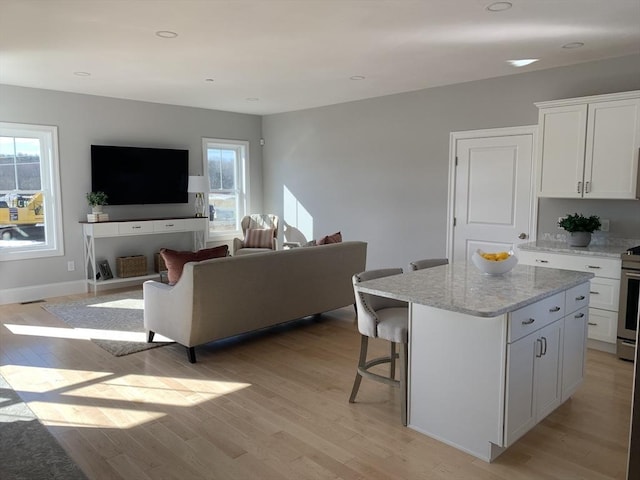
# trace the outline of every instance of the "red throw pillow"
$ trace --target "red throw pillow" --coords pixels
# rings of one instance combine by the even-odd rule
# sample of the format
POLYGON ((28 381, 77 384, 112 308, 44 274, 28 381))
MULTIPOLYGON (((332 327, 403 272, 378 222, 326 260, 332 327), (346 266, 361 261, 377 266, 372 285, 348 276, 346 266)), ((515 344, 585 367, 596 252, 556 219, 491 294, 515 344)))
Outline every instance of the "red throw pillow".
POLYGON ((159 251, 164 261, 168 271, 168 279, 169 285, 174 285, 180 279, 184 265, 188 262, 201 261, 213 258, 226 257, 228 254, 228 245, 221 246, 200 250, 196 252, 182 251, 177 251, 164 248, 159 251))
POLYGON ((244 242, 243 243, 245 248, 273 248, 274 229, 254 229, 250 228, 246 230, 244 242))
POLYGON ((327 244, 338 243, 342 242, 342 237, 341 232, 337 232, 331 235, 328 235, 318 240, 317 243, 319 245, 327 244))

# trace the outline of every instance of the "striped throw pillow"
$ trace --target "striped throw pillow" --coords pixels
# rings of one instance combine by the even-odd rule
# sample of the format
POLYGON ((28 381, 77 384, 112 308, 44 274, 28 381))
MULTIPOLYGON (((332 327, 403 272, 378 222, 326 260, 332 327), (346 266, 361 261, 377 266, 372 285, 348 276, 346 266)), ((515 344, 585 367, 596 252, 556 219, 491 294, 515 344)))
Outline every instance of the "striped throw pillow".
POLYGON ((246 231, 244 243, 244 247, 251 248, 273 248, 274 229, 252 229, 250 228, 246 231))

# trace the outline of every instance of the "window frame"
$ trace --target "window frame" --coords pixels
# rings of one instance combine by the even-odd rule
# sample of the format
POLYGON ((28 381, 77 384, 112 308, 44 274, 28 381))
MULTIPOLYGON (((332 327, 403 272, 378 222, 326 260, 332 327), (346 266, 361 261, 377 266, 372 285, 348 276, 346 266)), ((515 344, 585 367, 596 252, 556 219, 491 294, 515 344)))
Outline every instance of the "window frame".
POLYGON ((0 261, 9 261, 59 256, 64 255, 63 229, 61 202, 61 186, 58 143, 58 130, 57 126, 5 122, 0 122, 0 135, 10 137, 38 138, 41 142, 40 161, 41 189, 44 198, 45 238, 44 244, 15 247, 0 250, 0 261))
MULTIPOLYGON (((238 208, 236 216, 236 226, 235 230, 217 231, 213 229, 211 220, 209 221, 208 232, 208 239, 212 241, 221 241, 243 236, 241 225, 241 219, 249 212, 250 185, 248 171, 250 153, 248 141, 203 137, 202 142, 203 166, 204 177, 209 178, 209 165, 207 152, 209 148, 233 149, 237 151, 235 168, 236 176, 236 193, 239 197, 238 202, 238 208)), ((212 193, 221 193, 228 192, 228 189, 212 189, 210 185, 209 192, 205 193, 208 205, 208 195, 212 193)))

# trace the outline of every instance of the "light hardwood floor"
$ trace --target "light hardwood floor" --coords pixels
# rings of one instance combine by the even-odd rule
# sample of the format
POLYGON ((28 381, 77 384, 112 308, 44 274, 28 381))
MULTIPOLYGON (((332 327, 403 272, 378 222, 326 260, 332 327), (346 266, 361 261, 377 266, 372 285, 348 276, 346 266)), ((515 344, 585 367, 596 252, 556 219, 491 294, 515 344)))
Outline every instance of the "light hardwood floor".
MULTIPOLYGON (((545 479, 625 479, 633 366, 607 353, 588 351, 587 379, 577 393, 490 465, 401 425, 398 391, 364 378, 356 404, 347 403, 358 357, 359 341, 352 308, 345 308, 263 334, 197 348, 198 364, 188 364, 184 347, 173 345, 116 358, 89 341, 64 338, 66 325, 37 304, 0 306, 0 372, 91 479, 391 479, 495 479, 500 480, 545 479), (33 335, 13 334, 5 325, 16 325, 51 328, 33 330, 33 335)), ((381 353, 386 344, 373 342, 373 353, 381 353)), ((76 296, 47 300, 58 303, 80 297, 76 296)))

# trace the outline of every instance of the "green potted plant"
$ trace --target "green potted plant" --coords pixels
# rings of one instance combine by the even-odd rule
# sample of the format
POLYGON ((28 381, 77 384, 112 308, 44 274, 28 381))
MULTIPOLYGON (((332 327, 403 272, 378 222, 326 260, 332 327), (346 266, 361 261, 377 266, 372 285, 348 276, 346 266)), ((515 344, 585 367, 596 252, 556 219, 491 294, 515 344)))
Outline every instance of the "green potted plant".
POLYGON ((102 207, 107 204, 107 195, 101 191, 96 192, 90 192, 86 194, 86 197, 89 205, 92 209, 92 213, 102 213, 102 207))
POLYGON ((595 231, 600 230, 601 224, 599 217, 595 215, 587 217, 581 214, 576 213, 574 214, 569 214, 558 221, 558 226, 569 232, 568 241, 570 246, 584 247, 588 246, 591 240, 591 234, 595 231))

